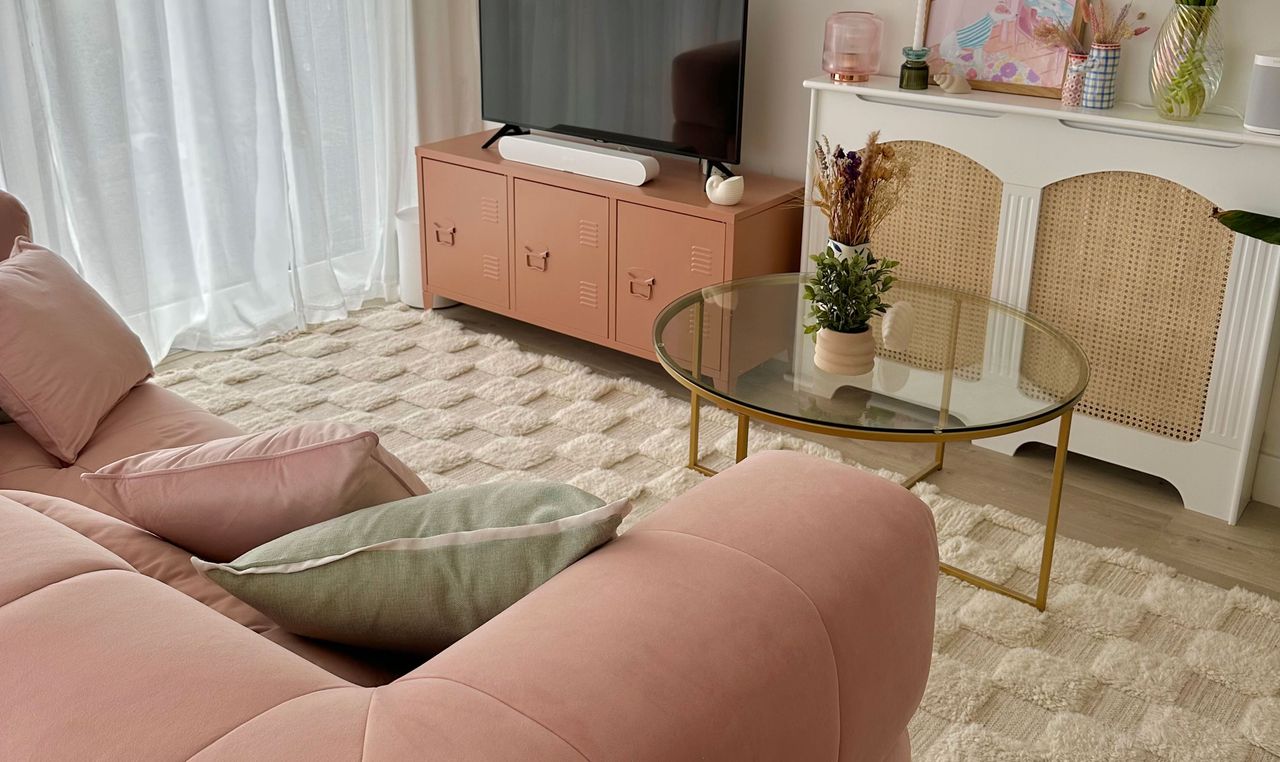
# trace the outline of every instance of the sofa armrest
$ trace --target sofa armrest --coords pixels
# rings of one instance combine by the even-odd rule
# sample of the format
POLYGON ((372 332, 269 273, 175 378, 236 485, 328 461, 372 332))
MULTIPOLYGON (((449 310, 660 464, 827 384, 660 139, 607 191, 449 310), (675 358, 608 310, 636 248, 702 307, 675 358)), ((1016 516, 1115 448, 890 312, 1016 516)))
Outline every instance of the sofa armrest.
POLYGON ((429 700, 443 689, 462 691, 521 722, 534 744, 553 744, 568 759, 882 759, 901 755, 904 732, 924 690, 930 664, 938 551, 931 513, 918 499, 894 484, 850 467, 792 453, 770 452, 756 455, 669 503, 614 542, 576 564, 463 640, 397 682, 379 689, 369 720, 368 751, 390 757, 425 712, 457 734, 483 736, 474 714, 429 700))

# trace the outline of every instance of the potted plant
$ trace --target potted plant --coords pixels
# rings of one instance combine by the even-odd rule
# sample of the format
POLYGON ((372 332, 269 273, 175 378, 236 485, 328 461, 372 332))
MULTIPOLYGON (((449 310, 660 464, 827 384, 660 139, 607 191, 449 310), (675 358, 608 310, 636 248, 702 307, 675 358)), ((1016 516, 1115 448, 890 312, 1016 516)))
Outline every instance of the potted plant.
POLYGON ((894 282, 893 269, 898 263, 887 259, 876 260, 870 257, 869 246, 854 247, 842 255, 832 243, 824 251, 812 257, 817 270, 804 288, 805 299, 810 302, 810 316, 814 322, 805 325, 806 334, 816 334, 815 365, 820 369, 834 374, 859 375, 870 372, 874 368, 875 342, 870 327, 871 317, 884 314, 889 307, 882 299, 894 282))
POLYGON ((879 132, 872 132, 862 152, 847 152, 838 144, 833 151, 825 135, 815 146, 814 203, 828 217, 829 241, 822 252, 812 257, 817 269, 804 291, 814 323, 805 326, 806 333, 816 334, 817 350, 814 364, 828 372, 855 375, 869 372, 874 365, 875 341, 870 329, 870 318, 884 314, 889 307, 882 299, 894 282, 895 261, 875 258, 870 241, 874 232, 900 202, 909 175, 906 160, 890 145, 879 143, 879 132))

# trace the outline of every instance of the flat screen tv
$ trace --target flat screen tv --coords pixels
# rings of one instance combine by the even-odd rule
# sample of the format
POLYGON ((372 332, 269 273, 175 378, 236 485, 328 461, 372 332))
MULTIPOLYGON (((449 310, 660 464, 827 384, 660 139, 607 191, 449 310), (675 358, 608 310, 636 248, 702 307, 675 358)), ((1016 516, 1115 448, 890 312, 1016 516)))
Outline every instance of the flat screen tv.
POLYGON ((747 0, 479 0, 483 118, 505 124, 730 163, 740 162, 747 0))

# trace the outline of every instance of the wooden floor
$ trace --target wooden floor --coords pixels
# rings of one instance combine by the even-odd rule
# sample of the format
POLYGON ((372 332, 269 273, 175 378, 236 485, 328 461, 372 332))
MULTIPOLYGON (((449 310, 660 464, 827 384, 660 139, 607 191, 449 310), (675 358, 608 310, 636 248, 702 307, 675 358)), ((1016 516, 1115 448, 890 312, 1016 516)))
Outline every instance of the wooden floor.
MULTIPOLYGON (((1059 533, 1097 546, 1129 548, 1191 576, 1228 588, 1238 585, 1280 599, 1280 508, 1252 502, 1236 527, 1184 509, 1175 488, 1161 479, 1074 454, 1068 462, 1059 533)), ((947 447, 946 468, 928 479, 945 492, 970 502, 991 504, 1040 521, 1045 517, 1054 449, 1041 445, 1028 445, 1012 458, 961 442, 947 447)), ((500 334, 533 351, 559 355, 588 365, 605 374, 635 378, 683 397, 687 394, 657 364, 460 304, 442 313, 476 330, 500 334)), ((932 455, 933 445, 864 443, 814 436, 863 464, 910 474, 928 462, 932 455)))

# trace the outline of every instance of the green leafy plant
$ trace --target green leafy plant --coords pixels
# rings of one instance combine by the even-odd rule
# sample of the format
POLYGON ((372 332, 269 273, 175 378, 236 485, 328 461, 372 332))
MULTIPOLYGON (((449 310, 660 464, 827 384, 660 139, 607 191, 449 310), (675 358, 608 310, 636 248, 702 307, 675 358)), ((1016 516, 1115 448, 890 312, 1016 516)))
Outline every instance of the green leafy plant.
POLYGON ((1228 228, 1237 233, 1255 238, 1274 245, 1280 245, 1280 218, 1273 217, 1261 214, 1237 210, 1225 211, 1215 208, 1212 214, 1215 219, 1228 228))
POLYGON ((805 326, 805 333, 812 334, 823 328, 840 333, 859 333, 867 330, 871 317, 884 314, 889 307, 882 299, 896 280, 892 272, 899 262, 887 259, 878 260, 858 249, 854 249, 847 256, 841 257, 832 246, 827 246, 822 252, 811 257, 816 265, 816 271, 804 288, 805 299, 810 303, 810 316, 814 322, 805 326))

